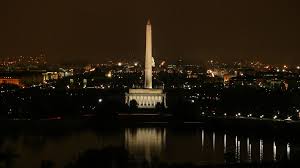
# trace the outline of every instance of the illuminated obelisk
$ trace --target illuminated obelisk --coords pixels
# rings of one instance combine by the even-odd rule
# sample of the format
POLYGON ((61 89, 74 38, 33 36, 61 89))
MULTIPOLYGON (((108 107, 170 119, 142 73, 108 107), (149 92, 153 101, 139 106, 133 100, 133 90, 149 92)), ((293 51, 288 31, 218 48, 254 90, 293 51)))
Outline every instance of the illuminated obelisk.
POLYGON ((148 89, 152 89, 152 36, 151 23, 149 19, 146 26, 146 43, 145 60, 145 79, 144 83, 145 85, 144 87, 148 89))

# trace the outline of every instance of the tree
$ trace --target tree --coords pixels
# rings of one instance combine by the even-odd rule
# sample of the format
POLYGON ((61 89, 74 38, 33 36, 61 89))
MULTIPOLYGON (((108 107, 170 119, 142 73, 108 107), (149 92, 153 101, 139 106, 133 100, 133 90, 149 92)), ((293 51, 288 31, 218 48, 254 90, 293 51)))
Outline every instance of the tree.
POLYGON ((132 99, 129 103, 129 111, 132 112, 137 112, 138 106, 138 105, 137 101, 133 99, 133 101, 132 99))

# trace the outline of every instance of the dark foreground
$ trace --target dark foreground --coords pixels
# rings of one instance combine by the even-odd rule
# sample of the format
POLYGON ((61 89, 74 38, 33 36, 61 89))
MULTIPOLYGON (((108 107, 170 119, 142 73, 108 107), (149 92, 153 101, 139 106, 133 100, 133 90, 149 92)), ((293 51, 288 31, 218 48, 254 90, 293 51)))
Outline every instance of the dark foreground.
POLYGON ((0 123, 0 131, 1 135, 0 142, 0 166, 21 168, 26 167, 41 168, 53 168, 64 167, 68 168, 79 167, 168 167, 265 167, 297 167, 297 162, 300 157, 300 137, 297 133, 299 122, 248 119, 238 118, 214 118, 208 117, 195 121, 169 120, 170 116, 148 115, 122 115, 116 120, 102 120, 89 118, 77 120, 63 120, 59 119, 53 120, 5 120, 0 123))
MULTIPOLYGON (((76 119, 68 119, 56 118, 32 120, 24 120, 20 119, 10 120, 1 120, 0 125, 3 128, 9 128, 15 130, 23 129, 35 131, 42 129, 50 129, 54 128, 59 130, 63 129, 70 130, 85 128, 115 128, 138 127, 158 127, 181 128, 191 128, 204 127, 214 129, 228 130, 241 133, 250 132, 259 135, 260 133, 265 134, 272 134, 290 136, 296 137, 299 136, 296 132, 300 131, 300 121, 275 120, 271 119, 248 118, 224 117, 199 117, 196 119, 192 119, 186 120, 175 118, 171 115, 161 115, 157 113, 153 114, 150 113, 146 114, 138 114, 140 113, 130 114, 124 113, 112 118, 99 118, 92 116, 76 119)), ((6 129, 1 130, 5 131, 6 129)))

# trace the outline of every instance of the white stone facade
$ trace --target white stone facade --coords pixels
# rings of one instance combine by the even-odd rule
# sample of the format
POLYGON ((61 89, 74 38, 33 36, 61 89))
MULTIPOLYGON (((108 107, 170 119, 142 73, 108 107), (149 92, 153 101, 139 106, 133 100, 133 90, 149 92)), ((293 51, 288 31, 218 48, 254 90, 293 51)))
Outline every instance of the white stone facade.
POLYGON ((166 105, 166 94, 162 92, 164 91, 161 89, 129 89, 129 93, 126 93, 125 99, 125 103, 129 105, 130 105, 131 100, 135 100, 137 102, 138 106, 138 108, 143 108, 147 109, 152 108, 152 109, 156 107, 157 103, 161 103, 164 107, 168 107, 166 105))

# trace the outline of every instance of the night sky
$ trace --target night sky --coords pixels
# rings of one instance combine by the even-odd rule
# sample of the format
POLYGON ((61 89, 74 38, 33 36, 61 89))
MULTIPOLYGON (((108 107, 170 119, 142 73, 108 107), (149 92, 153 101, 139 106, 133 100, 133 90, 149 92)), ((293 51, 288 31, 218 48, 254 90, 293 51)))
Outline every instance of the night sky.
POLYGON ((148 17, 152 20, 154 56, 157 59, 165 59, 170 63, 174 63, 180 56, 188 63, 198 63, 214 58, 227 62, 240 59, 256 59, 270 63, 291 63, 295 64, 300 63, 300 0, 163 0, 106 0, 1 0, 0 5, 0 57, 20 55, 38 55, 41 49, 45 49, 49 61, 55 63, 69 62, 100 63, 111 59, 115 60, 136 59, 143 60, 144 56, 145 25, 148 17))

